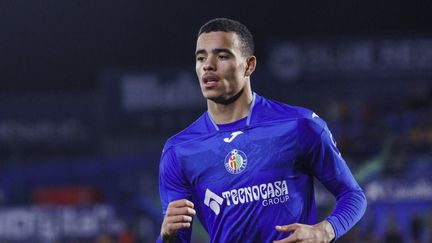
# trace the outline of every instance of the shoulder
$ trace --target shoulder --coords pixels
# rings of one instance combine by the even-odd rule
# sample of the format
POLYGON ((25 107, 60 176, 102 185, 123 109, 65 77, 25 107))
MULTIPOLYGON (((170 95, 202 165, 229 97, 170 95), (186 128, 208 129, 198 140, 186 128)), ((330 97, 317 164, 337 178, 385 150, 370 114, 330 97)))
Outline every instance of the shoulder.
POLYGON ((206 133, 207 129, 208 131, 206 124, 206 116, 204 112, 202 115, 187 127, 183 130, 172 136, 166 141, 163 151, 167 151, 174 147, 176 145, 182 144, 196 139, 209 133, 206 133))
POLYGON ((325 122, 313 111, 307 108, 298 106, 289 105, 282 102, 277 101, 261 97, 261 98, 257 104, 257 111, 260 121, 264 122, 269 121, 275 122, 279 121, 292 120, 297 120, 300 126, 314 126, 322 128, 326 126, 325 122))

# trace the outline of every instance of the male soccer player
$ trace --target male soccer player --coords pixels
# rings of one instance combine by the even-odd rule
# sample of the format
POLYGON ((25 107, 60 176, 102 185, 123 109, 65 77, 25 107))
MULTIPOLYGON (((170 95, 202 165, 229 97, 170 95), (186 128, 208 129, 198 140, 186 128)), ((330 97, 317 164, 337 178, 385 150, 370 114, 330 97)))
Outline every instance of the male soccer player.
POLYGON ((304 108, 291 106, 267 99, 252 92, 250 78, 256 66, 256 58, 253 54, 254 47, 252 35, 244 25, 236 21, 220 17, 204 24, 199 31, 196 47, 196 71, 203 95, 207 100, 207 111, 187 128, 167 141, 161 157, 159 183, 164 216, 159 241, 168 242, 190 242, 192 217, 196 215, 209 234, 211 242, 225 243, 268 242, 329 242, 338 238, 350 229, 362 216, 366 207, 365 195, 355 180, 338 150, 330 132, 324 121, 313 112, 304 108), (313 184, 314 176, 338 199, 335 209, 325 220, 317 223, 313 184))

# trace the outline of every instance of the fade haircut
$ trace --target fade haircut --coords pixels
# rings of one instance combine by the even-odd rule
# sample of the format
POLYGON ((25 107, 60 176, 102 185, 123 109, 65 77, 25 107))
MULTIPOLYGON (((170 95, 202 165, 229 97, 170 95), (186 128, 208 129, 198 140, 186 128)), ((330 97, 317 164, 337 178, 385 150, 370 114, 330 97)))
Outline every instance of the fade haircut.
POLYGON ((220 31, 225 32, 234 32, 239 38, 241 44, 241 48, 242 54, 246 57, 252 56, 254 53, 254 44, 253 37, 251 33, 246 26, 239 22, 231 19, 225 18, 216 18, 209 21, 202 26, 201 27, 198 33, 198 38, 202 33, 207 33, 220 31))

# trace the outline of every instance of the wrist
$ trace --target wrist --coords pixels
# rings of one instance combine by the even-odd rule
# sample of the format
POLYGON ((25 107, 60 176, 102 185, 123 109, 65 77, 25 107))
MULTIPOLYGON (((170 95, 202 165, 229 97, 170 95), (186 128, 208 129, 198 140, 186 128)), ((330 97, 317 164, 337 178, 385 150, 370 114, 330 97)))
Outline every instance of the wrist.
POLYGON ((329 221, 325 220, 315 225, 316 226, 321 229, 322 233, 323 231, 323 237, 324 235, 325 242, 329 242, 333 241, 335 237, 335 233, 333 227, 329 221))
POLYGON ((160 237, 163 243, 168 243, 175 242, 175 234, 171 234, 163 233, 161 231, 160 237))

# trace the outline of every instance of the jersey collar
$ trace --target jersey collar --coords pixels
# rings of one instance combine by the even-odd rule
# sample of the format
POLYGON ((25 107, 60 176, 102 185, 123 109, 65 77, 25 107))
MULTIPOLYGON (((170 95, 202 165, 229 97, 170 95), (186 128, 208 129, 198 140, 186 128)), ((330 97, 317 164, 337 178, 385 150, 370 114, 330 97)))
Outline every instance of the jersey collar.
MULTIPOLYGON (((256 101, 256 96, 257 96, 255 92, 253 92, 253 99, 251 103, 250 110, 249 108, 249 113, 247 117, 246 123, 246 127, 248 127, 250 125, 253 109, 255 107, 256 101)), ((212 126, 216 131, 220 131, 221 130, 220 128, 214 121, 211 117, 208 111, 207 110, 206 115, 207 119, 209 120, 212 125, 212 126)))

